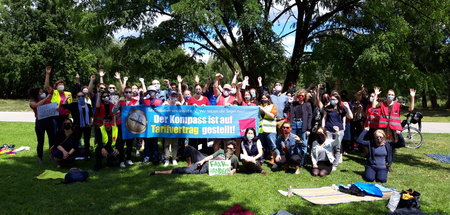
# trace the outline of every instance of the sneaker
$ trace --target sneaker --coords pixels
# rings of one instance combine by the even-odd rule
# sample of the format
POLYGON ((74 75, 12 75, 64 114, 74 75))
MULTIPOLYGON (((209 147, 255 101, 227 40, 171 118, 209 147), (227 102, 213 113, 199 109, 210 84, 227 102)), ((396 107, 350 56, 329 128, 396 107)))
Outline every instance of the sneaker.
POLYGON ((302 168, 298 167, 295 172, 294 174, 298 175, 299 173, 300 175, 301 170, 301 169, 302 168))
POLYGON ((278 165, 276 163, 272 165, 272 169, 277 169, 278 167, 278 165))
POLYGON ((121 162, 119 166, 121 167, 119 168, 126 168, 125 163, 123 162, 121 162))
POLYGON ((342 163, 343 161, 342 154, 339 159, 339 163, 342 163))
POLYGON ((144 164, 148 163, 150 158, 147 156, 145 157, 144 158, 144 159, 142 163, 140 164, 144 164))
POLYGON ((136 157, 140 157, 140 151, 136 151, 136 157))
POLYGON ((131 160, 127 160, 126 163, 128 165, 133 165, 134 164, 131 160))
POLYGON ((167 167, 169 164, 169 160, 165 160, 164 165, 162 166, 167 167))
POLYGON ((174 159, 172 162, 173 165, 176 166, 178 165, 177 161, 174 159))
POLYGON ((332 171, 336 171, 337 169, 336 165, 335 167, 334 165, 332 168, 332 171))

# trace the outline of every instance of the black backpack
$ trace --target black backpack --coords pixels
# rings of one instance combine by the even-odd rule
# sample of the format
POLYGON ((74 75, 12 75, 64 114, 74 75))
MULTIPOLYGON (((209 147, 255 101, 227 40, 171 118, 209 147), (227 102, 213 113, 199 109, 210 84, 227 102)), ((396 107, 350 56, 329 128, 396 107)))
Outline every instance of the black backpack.
POLYGON ((67 184, 75 182, 83 182, 87 181, 88 177, 89 177, 89 173, 80 169, 76 168, 71 168, 67 174, 66 174, 63 182, 61 183, 67 184))

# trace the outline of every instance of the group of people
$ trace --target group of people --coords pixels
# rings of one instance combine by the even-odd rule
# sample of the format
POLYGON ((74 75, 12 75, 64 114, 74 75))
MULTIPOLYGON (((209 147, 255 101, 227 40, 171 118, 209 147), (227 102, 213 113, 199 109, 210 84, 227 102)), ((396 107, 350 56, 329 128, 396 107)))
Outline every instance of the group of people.
MULTIPOLYGON (((74 92, 76 98, 72 99, 72 93, 66 90, 64 81, 58 80, 50 87, 51 67, 46 67, 44 88, 31 89, 30 107, 37 113, 37 107, 54 102, 58 105, 59 116, 36 120, 35 130, 38 142, 37 153, 40 163, 43 158, 44 135, 47 131, 51 155, 57 162, 57 166, 73 163, 76 156, 91 157, 90 138, 92 129, 95 134, 95 170, 100 170, 105 162, 109 165, 118 165, 122 168, 133 164, 132 155, 134 147, 137 157, 141 154, 140 148, 144 147, 142 163, 152 162, 157 165, 162 161, 165 167, 171 164, 177 166, 177 161, 183 156, 189 167, 181 167, 170 170, 152 172, 151 175, 160 174, 196 174, 208 172, 208 160, 231 160, 232 175, 238 170, 239 159, 242 164, 238 171, 267 174, 262 167, 266 160, 274 171, 281 169, 299 174, 309 160, 312 165, 311 173, 315 176, 325 176, 336 170, 343 160, 342 155, 356 146, 367 151, 364 178, 368 181, 386 182, 388 169, 391 168, 395 148, 404 146, 404 140, 401 134, 400 110, 406 108, 395 100, 394 90, 387 90, 386 102, 380 98, 381 89, 375 88, 371 93, 364 87, 354 94, 354 99, 349 100, 346 92, 328 91, 324 85, 312 85, 306 89, 296 89, 295 84, 289 84, 288 90, 283 92, 283 83, 277 82, 271 87, 263 86, 262 78, 258 77, 258 86, 251 86, 247 75, 238 83, 239 71, 235 72, 230 84, 222 84, 223 75, 217 73, 213 82, 209 79, 204 86, 196 75, 194 85, 190 86, 178 75, 176 84, 164 79, 165 89, 163 90, 159 81, 154 79, 147 88, 143 78, 139 78, 140 85, 127 85, 128 77, 121 78, 119 72, 114 75, 121 87, 103 83, 104 70, 99 70, 99 82, 94 90, 95 75, 91 76, 88 86, 81 85, 77 74, 74 92), (260 111, 260 125, 256 128, 247 128, 243 137, 234 139, 214 139, 211 155, 207 155, 198 150, 197 146, 201 144, 206 146, 207 139, 147 138, 121 139, 121 107, 134 105, 258 106, 260 111), (158 142, 163 142, 164 155, 160 156, 158 142), (84 147, 80 147, 82 136, 84 147)), ((410 89, 411 103, 409 110, 414 108, 415 89, 410 89)))

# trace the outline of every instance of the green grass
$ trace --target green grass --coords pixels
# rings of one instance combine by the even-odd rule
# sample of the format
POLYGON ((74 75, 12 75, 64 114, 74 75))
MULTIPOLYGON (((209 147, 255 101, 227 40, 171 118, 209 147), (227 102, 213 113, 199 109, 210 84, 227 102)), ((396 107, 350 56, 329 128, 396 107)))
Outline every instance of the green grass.
POLYGON ((5 99, 0 99, 0 111, 3 112, 25 112, 32 111, 30 107, 29 106, 29 101, 27 100, 23 100, 15 99, 17 100, 5 99))
MULTIPOLYGON (((313 205, 298 197, 288 198, 278 194, 277 189, 287 190, 290 185, 294 188, 310 188, 342 183, 346 184, 362 181, 361 175, 364 170, 362 163, 364 159, 359 155, 353 154, 344 158, 344 162, 337 171, 324 178, 312 177, 305 169, 300 176, 281 172, 272 172, 265 165, 268 175, 253 174, 249 175, 240 173, 232 176, 182 175, 170 175, 146 176, 150 171, 167 169, 161 166, 145 165, 135 165, 128 169, 106 168, 98 172, 92 172, 93 162, 79 161, 76 165, 89 171, 91 176, 88 182, 68 185, 57 185, 58 180, 38 180, 33 178, 46 169, 56 170, 55 165, 46 158, 43 165, 37 164, 35 156, 35 148, 36 142, 32 123, 12 123, 0 122, 0 143, 32 147, 32 151, 18 152, 16 156, 0 155, 0 187, 2 187, 2 201, 7 205, 0 214, 166 214, 218 214, 228 209, 234 204, 239 204, 257 214, 271 214, 283 208, 293 213, 310 214, 385 214, 387 201, 363 202, 324 206, 313 205)), ((395 157, 394 172, 389 173, 387 186, 399 189, 415 189, 421 193, 422 211, 431 214, 450 214, 450 204, 448 200, 448 186, 450 179, 450 164, 440 163, 422 154, 425 153, 435 153, 450 154, 448 142, 450 134, 425 134, 425 144, 419 149, 400 149, 395 157)))

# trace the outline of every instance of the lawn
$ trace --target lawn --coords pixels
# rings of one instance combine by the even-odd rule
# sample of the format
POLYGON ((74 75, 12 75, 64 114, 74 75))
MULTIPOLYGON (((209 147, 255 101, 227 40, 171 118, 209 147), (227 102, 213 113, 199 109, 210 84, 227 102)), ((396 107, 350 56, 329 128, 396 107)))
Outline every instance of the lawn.
MULTIPOLYGON (((326 186, 339 183, 346 184, 362 181, 361 176, 364 169, 362 165, 363 159, 360 155, 352 154, 344 158, 344 162, 337 171, 324 178, 313 177, 304 169, 300 176, 281 172, 272 172, 265 165, 268 175, 253 174, 249 175, 240 173, 233 176, 181 175, 170 175, 146 176, 150 171, 167 169, 162 166, 144 165, 135 165, 126 169, 106 168, 97 173, 92 171, 93 161, 78 161, 77 166, 89 171, 91 176, 88 182, 62 185, 56 180, 46 181, 33 178, 46 169, 56 170, 55 165, 47 157, 43 165, 38 164, 35 155, 36 142, 32 123, 14 123, 0 122, 0 143, 32 147, 32 151, 20 152, 14 156, 0 155, 0 185, 2 189, 2 201, 7 205, 0 214, 166 214, 218 214, 228 209, 234 204, 240 204, 256 214, 271 214, 283 208, 293 213, 310 214, 385 214, 387 201, 364 202, 325 206, 312 205, 298 197, 288 198, 277 193, 278 188, 285 190, 291 186, 295 188, 308 188, 326 186)), ((394 166, 395 171, 389 174, 387 186, 399 189, 413 188, 422 193, 422 211, 431 214, 450 214, 450 204, 448 200, 450 164, 440 163, 422 154, 425 153, 435 153, 450 154, 448 142, 450 134, 425 134, 425 145, 419 149, 400 149, 396 156, 394 166)))

